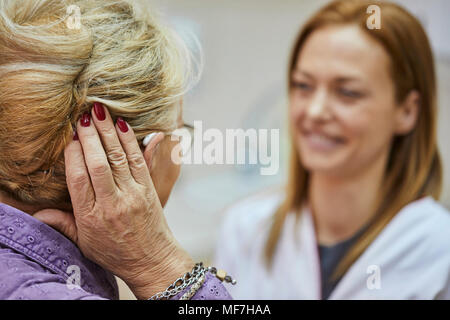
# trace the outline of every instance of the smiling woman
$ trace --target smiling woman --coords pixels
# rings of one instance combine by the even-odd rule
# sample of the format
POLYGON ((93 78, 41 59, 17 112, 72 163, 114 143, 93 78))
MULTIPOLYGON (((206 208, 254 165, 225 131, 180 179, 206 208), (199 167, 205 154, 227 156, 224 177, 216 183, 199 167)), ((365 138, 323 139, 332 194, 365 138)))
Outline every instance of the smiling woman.
POLYGON ((378 2, 382 23, 381 29, 367 29, 368 9, 372 1, 340 0, 331 2, 308 20, 300 33, 294 46, 288 72, 290 125, 292 144, 289 178, 285 190, 272 194, 258 195, 231 208, 222 231, 216 262, 224 266, 237 277, 247 279, 246 285, 234 288, 232 293, 235 298, 338 299, 435 299, 450 298, 450 251, 449 242, 450 214, 438 202, 442 181, 442 167, 436 139, 436 83, 433 57, 427 36, 418 20, 401 7, 390 2, 378 2), (404 285, 403 279, 410 279, 410 285, 404 285), (263 281, 263 288, 256 286, 263 281), (370 285, 375 277, 375 285, 370 285))

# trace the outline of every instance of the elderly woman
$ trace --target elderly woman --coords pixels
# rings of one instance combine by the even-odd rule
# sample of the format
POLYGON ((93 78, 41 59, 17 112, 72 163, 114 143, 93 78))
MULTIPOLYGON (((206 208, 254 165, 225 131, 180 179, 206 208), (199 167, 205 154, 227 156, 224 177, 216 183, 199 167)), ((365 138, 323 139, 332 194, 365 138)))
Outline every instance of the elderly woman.
POLYGON ((0 118, 2 122, 0 136, 0 299, 118 299, 118 290, 113 274, 124 279, 138 299, 231 299, 222 283, 223 274, 194 263, 170 232, 162 212, 180 168, 169 158, 173 147, 171 132, 182 125, 181 98, 187 87, 191 67, 186 50, 173 34, 149 16, 138 17, 133 5, 125 1, 85 0, 73 1, 47 0, 2 0, 0 4, 0 118), (68 16, 69 10, 79 10, 80 16, 68 16))

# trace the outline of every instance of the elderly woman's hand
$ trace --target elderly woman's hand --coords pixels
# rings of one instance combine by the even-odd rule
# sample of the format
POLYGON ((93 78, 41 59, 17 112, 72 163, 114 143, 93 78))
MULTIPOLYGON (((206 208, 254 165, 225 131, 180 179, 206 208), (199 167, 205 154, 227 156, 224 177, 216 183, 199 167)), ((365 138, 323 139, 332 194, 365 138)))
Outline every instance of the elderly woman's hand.
MULTIPOLYGON (((162 291, 176 279, 193 267, 193 261, 175 240, 167 224, 146 163, 133 131, 123 119, 118 119, 115 127, 108 111, 101 104, 96 104, 92 113, 93 117, 86 113, 77 124, 77 134, 65 149, 66 176, 73 207, 73 214, 52 209, 47 209, 38 212, 33 216, 57 229, 76 243, 85 256, 124 280, 138 298, 148 298, 157 292, 162 291)), ((150 143, 149 148, 155 148, 163 137, 162 133, 155 136, 150 143)))

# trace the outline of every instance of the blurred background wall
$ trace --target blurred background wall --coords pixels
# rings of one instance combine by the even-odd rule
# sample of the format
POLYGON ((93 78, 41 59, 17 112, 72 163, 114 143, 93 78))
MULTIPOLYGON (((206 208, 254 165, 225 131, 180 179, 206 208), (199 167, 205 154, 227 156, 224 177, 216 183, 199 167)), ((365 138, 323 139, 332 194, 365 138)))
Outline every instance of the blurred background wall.
MULTIPOLYGON (((287 98, 286 93, 286 75, 288 60, 293 42, 301 26, 309 16, 329 0, 148 0, 181 35, 187 31, 195 33, 202 45, 204 57, 204 72, 199 84, 186 96, 184 104, 184 117, 186 122, 203 121, 203 129, 216 128, 222 130, 240 128, 280 129, 280 170, 276 176, 261 176, 257 166, 207 165, 185 165, 165 211, 168 222, 175 236, 196 261, 211 261, 224 208, 241 198, 268 187, 281 185, 286 177, 288 142, 286 127, 287 98)), ((443 158, 445 174, 445 186, 441 202, 450 209, 450 110, 448 105, 450 101, 450 7, 449 0, 402 0, 397 2, 403 5, 421 20, 431 39, 436 58, 439 88, 439 142, 443 158)), ((122 298, 131 298, 131 294, 122 286, 122 298)))

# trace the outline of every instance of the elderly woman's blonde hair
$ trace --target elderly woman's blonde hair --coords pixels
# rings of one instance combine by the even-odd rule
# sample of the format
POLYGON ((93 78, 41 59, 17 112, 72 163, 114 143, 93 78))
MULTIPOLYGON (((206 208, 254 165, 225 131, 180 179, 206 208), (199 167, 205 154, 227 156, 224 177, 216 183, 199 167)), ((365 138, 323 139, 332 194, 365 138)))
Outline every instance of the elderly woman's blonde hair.
POLYGON ((194 61, 188 49, 176 34, 157 20, 149 7, 142 2, 99 0, 0 0, 0 189, 15 199, 24 203, 58 207, 70 205, 70 199, 65 181, 64 148, 72 139, 76 123, 82 113, 91 109, 93 102, 98 101, 107 105, 113 118, 121 116, 131 125, 139 141, 149 133, 156 130, 166 132, 175 129, 178 112, 177 103, 196 79, 194 61), (79 25, 75 15, 79 9, 79 25))

